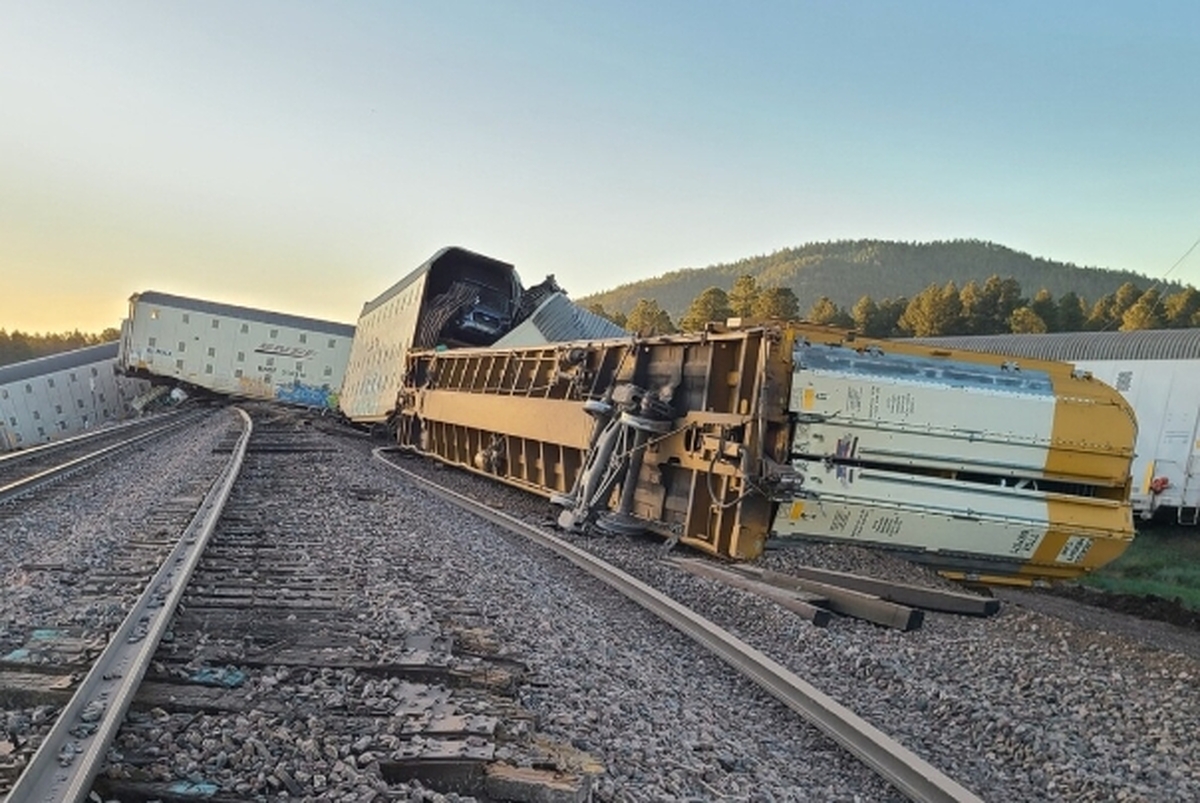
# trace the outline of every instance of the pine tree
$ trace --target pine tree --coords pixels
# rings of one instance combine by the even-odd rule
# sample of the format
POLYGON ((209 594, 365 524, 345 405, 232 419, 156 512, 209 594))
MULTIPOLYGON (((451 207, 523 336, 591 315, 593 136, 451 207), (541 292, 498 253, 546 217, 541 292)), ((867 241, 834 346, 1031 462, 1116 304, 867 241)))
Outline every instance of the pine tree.
POLYGON ((1041 319, 1046 331, 1051 332, 1060 331, 1057 317, 1058 306, 1049 290, 1042 288, 1035 296, 1027 307, 1041 319))
POLYGON ((1114 301, 1112 309, 1112 316, 1113 320, 1120 320, 1126 311, 1130 309, 1142 297, 1143 292, 1138 286, 1131 282, 1126 282, 1120 286, 1113 295, 1114 301))
POLYGON ((1126 310, 1122 316, 1120 330, 1125 331, 1156 329, 1164 328, 1166 323, 1161 312, 1159 301, 1159 294, 1157 290, 1151 289, 1141 295, 1137 301, 1126 310))
POLYGON ((869 295, 864 295, 855 304, 851 313, 855 328, 860 334, 870 337, 880 337, 885 336, 878 331, 880 313, 879 307, 869 295))
POLYGON ((894 299, 886 298, 878 304, 879 314, 877 325, 879 334, 871 336, 888 337, 898 336, 902 334, 899 322, 910 302, 906 297, 900 296, 894 299))
POLYGON ((684 331, 699 331, 704 329, 706 324, 710 322, 719 322, 724 323, 732 314, 728 297, 725 291, 715 286, 706 289, 694 299, 688 309, 680 320, 680 328, 684 331))
POLYGON ((752 310, 752 317, 763 320, 796 320, 799 316, 799 301, 796 295, 790 288, 782 287, 772 287, 763 289, 759 292, 752 310))
POLYGON ((642 298, 637 303, 628 315, 625 327, 628 331, 645 336, 674 333, 676 329, 667 312, 661 308, 655 300, 642 298))
POLYGON ((954 282, 950 282, 941 288, 932 284, 912 299, 899 320, 900 329, 917 337, 930 337, 956 334, 962 331, 962 320, 961 316, 962 304, 959 292, 954 282))
POLYGON ((853 318, 826 296, 821 296, 813 305, 805 317, 807 321, 818 324, 839 326, 848 328, 854 325, 853 318))
POLYGON ((755 304, 761 293, 756 280, 753 276, 745 274, 738 277, 728 294, 727 301, 733 316, 749 318, 754 315, 755 304))
POLYGON ((1086 319, 1085 304, 1074 292, 1068 291, 1059 298, 1056 313, 1056 319, 1059 331, 1068 332, 1084 331, 1086 319))
POLYGON ((1042 334, 1048 331, 1048 325, 1031 306, 1022 306, 1013 311, 1009 319, 1009 327, 1011 332, 1019 334, 1042 334))
POLYGON ((1190 286, 1166 297, 1163 303, 1163 312, 1167 326, 1171 328, 1186 328, 1200 324, 1200 319, 1196 318, 1200 313, 1200 291, 1190 286))
POLYGON ((606 319, 623 328, 626 328, 627 320, 627 316, 618 311, 608 312, 600 303, 593 303, 586 306, 589 311, 606 319))
POLYGON ((1115 321, 1115 301, 1114 294, 1107 294, 1098 299, 1093 306, 1085 322, 1084 329, 1088 331, 1100 331, 1110 329, 1115 321))

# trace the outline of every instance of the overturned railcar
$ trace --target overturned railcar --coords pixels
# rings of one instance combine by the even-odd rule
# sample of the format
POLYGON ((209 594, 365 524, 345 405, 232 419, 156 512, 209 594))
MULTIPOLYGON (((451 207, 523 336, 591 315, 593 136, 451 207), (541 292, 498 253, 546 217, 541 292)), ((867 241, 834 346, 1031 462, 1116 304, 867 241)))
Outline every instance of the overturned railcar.
POLYGON ((145 378, 157 385, 183 387, 189 391, 265 400, 320 409, 333 409, 337 404, 337 392, 342 383, 355 328, 346 324, 145 290, 130 297, 129 316, 123 324, 117 363, 125 376, 145 378))
POLYGON ((489 345, 507 330, 516 314, 522 288, 513 265, 457 247, 446 247, 374 299, 365 303, 359 317, 340 399, 341 410, 349 419, 361 423, 381 423, 389 417, 402 381, 404 356, 409 348, 434 347, 444 338, 458 345, 489 345))
POLYGON ((87 430, 123 419, 138 412, 135 402, 150 386, 146 382, 121 376, 117 369, 118 343, 112 342, 60 353, 0 367, 0 453, 45 443, 79 434, 87 430))
POLYGON ((408 350, 490 346, 505 338, 521 343, 540 342, 565 337, 614 337, 624 332, 610 322, 568 302, 552 276, 530 288, 523 287, 514 265, 454 245, 440 250, 419 267, 362 307, 340 398, 341 411, 349 420, 362 425, 393 425, 397 397, 403 383, 408 350))
POLYGON ((743 560, 759 556, 769 539, 813 538, 898 551, 951 577, 999 584, 1076 577, 1117 557, 1133 538, 1129 474, 1136 431, 1132 409, 1114 389, 1067 365, 861 338, 844 331, 799 323, 740 328, 711 327, 706 333, 512 347, 409 351, 395 406, 398 443, 435 458, 545 496, 561 509, 560 525, 623 534, 650 531, 716 555, 743 560))

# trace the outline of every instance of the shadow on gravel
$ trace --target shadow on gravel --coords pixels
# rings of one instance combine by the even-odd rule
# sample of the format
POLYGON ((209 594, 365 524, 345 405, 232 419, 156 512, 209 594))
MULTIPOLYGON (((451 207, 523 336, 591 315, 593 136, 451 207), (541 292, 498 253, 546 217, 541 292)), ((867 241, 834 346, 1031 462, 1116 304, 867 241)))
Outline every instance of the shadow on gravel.
POLYGON ((1095 607, 1103 608, 1147 619, 1162 621, 1192 630, 1200 632, 1200 612, 1185 607, 1179 598, 1169 599, 1154 595, 1137 595, 1108 592, 1077 585, 1061 585, 1048 590, 1050 594, 1067 598, 1095 607))

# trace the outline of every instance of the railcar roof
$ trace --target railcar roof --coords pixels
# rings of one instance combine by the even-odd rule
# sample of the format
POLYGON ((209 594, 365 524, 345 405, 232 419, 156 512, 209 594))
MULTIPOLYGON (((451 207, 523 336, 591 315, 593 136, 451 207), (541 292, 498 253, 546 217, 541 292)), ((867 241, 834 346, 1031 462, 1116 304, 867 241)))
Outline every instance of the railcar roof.
POLYGON ((495 348, 517 347, 547 343, 610 339, 630 336, 627 331, 608 320, 572 302, 563 293, 555 293, 542 302, 530 317, 493 344, 495 348))
POLYGON ((114 341, 107 343, 91 346, 15 363, 0 367, 0 386, 23 381, 32 378, 116 359, 118 353, 119 343, 114 341))
POLYGON ((1146 330, 1123 332, 1084 332, 916 338, 911 341, 929 345, 1040 359, 1065 361, 1098 360, 1179 360, 1200 359, 1200 328, 1186 329, 1146 330))
POLYGON ((221 316, 322 333, 344 337, 352 337, 356 328, 353 325, 293 315, 186 297, 155 291, 145 291, 130 297, 132 303, 157 304, 199 313, 221 316))

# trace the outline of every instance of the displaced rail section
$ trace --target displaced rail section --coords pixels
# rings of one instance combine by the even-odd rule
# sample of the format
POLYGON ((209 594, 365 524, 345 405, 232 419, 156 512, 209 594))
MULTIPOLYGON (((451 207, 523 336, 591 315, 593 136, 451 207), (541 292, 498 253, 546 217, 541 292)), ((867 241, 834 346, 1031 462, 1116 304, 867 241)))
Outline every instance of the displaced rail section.
POLYGON ((551 498, 562 510, 558 523, 568 530, 596 529, 616 535, 652 531, 710 553, 736 559, 755 558, 771 536, 815 538, 899 551, 954 578, 1003 583, 1074 577, 1096 569, 1119 555, 1133 538, 1129 478, 1136 427, 1131 408, 1115 390, 1068 365, 860 338, 841 330, 800 323, 742 328, 713 327, 699 334, 505 348, 410 351, 394 418, 399 445, 551 498))
POLYGON ((151 580, 84 679, 6 799, 6 803, 26 801, 79 801, 85 798, 135 694, 222 511, 239 472, 251 431, 250 417, 240 411, 245 427, 226 469, 210 489, 194 519, 183 532, 177 544, 151 580))

